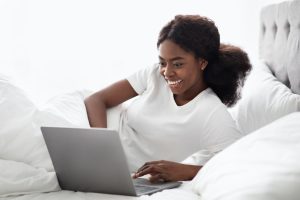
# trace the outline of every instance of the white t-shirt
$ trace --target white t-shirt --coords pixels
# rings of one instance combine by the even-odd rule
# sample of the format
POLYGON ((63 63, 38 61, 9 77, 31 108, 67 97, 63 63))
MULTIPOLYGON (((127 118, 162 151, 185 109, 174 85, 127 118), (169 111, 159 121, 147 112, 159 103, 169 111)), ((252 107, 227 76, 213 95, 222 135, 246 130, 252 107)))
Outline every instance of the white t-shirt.
POLYGON ((163 77, 159 74, 159 66, 156 65, 143 69, 128 77, 127 79, 139 96, 131 102, 121 114, 119 127, 120 137, 129 161, 130 170, 134 171, 146 162, 156 160, 167 160, 180 162, 186 159, 183 163, 202 165, 212 156, 239 138, 241 135, 237 128, 226 107, 220 100, 213 91, 209 88, 198 94, 193 100, 182 106, 178 106, 173 98, 173 94, 163 77))

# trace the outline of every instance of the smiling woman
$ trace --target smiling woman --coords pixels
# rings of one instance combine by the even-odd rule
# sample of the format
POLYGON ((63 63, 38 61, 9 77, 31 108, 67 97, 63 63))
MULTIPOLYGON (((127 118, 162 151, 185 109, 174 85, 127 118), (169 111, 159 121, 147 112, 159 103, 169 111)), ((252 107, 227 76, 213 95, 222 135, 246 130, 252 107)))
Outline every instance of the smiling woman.
POLYGON ((152 175, 149 181, 172 181, 189 180, 193 178, 209 158, 239 138, 240 134, 225 105, 230 106, 236 102, 239 95, 238 90, 251 67, 247 54, 238 47, 220 44, 220 36, 214 22, 207 18, 197 15, 178 15, 163 27, 159 35, 157 45, 159 52, 159 63, 139 71, 128 77, 89 96, 85 101, 89 119, 90 125, 94 127, 107 127, 107 121, 106 110, 134 97, 138 96, 121 114, 119 132, 132 171, 136 171, 134 178, 148 174, 152 175), (185 164, 177 163, 187 158, 185 164))
POLYGON ((207 88, 207 87, 203 79, 203 71, 208 63, 203 59, 195 59, 194 55, 184 50, 178 45, 170 40, 166 40, 159 45, 160 61, 159 63, 160 67, 160 72, 167 82, 171 90, 174 95, 174 99, 177 105, 184 105, 190 101, 202 91, 207 88))

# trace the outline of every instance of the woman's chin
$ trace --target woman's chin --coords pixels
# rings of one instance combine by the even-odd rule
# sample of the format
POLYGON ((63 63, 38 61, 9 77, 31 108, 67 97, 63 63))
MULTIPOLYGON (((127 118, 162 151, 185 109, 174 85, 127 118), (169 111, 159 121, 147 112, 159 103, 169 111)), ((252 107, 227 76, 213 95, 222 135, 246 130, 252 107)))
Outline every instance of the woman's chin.
POLYGON ((178 86, 180 87, 176 86, 178 87, 174 86, 169 86, 169 87, 173 94, 174 94, 178 95, 182 93, 182 87, 178 86))
POLYGON ((179 95, 183 93, 179 90, 177 90, 170 88, 171 92, 175 95, 179 95))

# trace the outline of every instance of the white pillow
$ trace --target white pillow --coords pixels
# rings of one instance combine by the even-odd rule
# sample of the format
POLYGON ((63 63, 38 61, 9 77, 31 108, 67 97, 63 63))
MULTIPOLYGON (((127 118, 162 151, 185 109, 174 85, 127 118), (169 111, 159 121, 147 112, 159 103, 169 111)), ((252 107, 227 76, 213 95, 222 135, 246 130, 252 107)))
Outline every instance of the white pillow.
POLYGON ((71 127, 79 127, 86 128, 90 127, 89 122, 87 116, 84 100, 86 93, 91 93, 83 90, 82 91, 78 90, 73 92, 60 94, 52 98, 48 101, 42 106, 40 107, 39 111, 35 116, 35 122, 40 126, 50 126, 71 127))
POLYGON ((0 119, 1 123, 0 130, 0 158, 3 159, 26 163, 27 164, 39 168, 44 168, 49 171, 53 171, 53 167, 43 138, 40 130, 40 126, 58 126, 81 127, 89 127, 86 111, 83 101, 88 92, 86 91, 76 91, 76 92, 59 95, 46 103, 42 108, 38 109, 31 99, 25 94, 25 92, 6 76, 0 74, 0 119))
POLYGON ((246 81, 244 87, 242 91, 242 98, 235 107, 230 110, 231 113, 241 131, 245 135, 279 118, 288 114, 296 111, 300 111, 300 95, 295 94, 294 95, 290 89, 280 82, 273 76, 267 66, 262 61, 253 70, 246 81))
MULTIPOLYGON (((48 165, 41 166, 49 171, 54 171, 52 163, 40 129, 41 126, 46 126, 69 127, 73 127, 90 128, 84 103, 85 91, 73 91, 75 92, 66 93, 58 95, 52 98, 43 105, 39 109, 35 114, 32 123, 35 127, 36 135, 41 138, 41 142, 40 153, 43 157, 44 161, 48 165)), ((34 159, 31 164, 34 166, 36 166, 34 159)))
POLYGON ((300 139, 300 112, 296 112, 288 115, 244 137, 215 156, 202 168, 192 182, 195 191, 204 200, 275 200, 298 200, 300 196, 300 161, 299 157, 300 147, 299 143, 300 139))
MULTIPOLYGON (((72 92, 61 94, 56 96, 52 98, 44 105, 40 108, 39 112, 35 116, 35 122, 40 126, 48 126, 71 127, 75 127, 88 128, 90 127, 84 102, 85 98, 92 94, 92 91, 88 90, 80 90, 72 92)), ((123 109, 122 105, 117 106, 107 110, 107 128, 114 129, 118 130, 119 126, 120 115, 123 109)))
POLYGON ((16 194, 24 194, 47 191, 55 191, 59 189, 56 177, 53 173, 54 169, 40 129, 40 125, 50 126, 89 127, 86 111, 84 104, 84 93, 81 91, 60 95, 52 99, 45 104, 43 108, 39 109, 34 104, 21 88, 17 86, 7 78, 0 74, 0 119, 1 123, 0 130, 0 161, 1 165, 5 170, 0 170, 0 196, 6 196, 16 194))
POLYGON ((0 129, 0 157, 1 159, 17 161, 22 162, 38 167, 45 167, 51 164, 44 156, 47 155, 47 150, 44 146, 43 139, 37 133, 37 128, 33 121, 34 117, 37 112, 37 108, 28 96, 24 92, 21 88, 20 88, 8 78, 0 74, 0 120, 1 124, 0 129))

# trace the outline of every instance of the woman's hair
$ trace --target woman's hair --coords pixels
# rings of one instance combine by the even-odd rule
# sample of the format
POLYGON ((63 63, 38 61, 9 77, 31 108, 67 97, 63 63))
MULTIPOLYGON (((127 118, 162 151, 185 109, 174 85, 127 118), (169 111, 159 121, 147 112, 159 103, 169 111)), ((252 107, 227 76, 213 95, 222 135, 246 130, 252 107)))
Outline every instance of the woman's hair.
POLYGON ((185 50, 185 51, 193 53, 196 59, 202 58, 209 62, 204 71, 204 82, 214 91, 224 104, 230 107, 235 104, 240 97, 240 87, 243 86, 245 78, 252 67, 248 57, 247 53, 238 47, 231 45, 220 43, 220 36, 217 28, 212 20, 198 15, 177 15, 174 19, 165 25, 160 32, 157 44, 157 48, 164 40, 171 40, 185 50))

